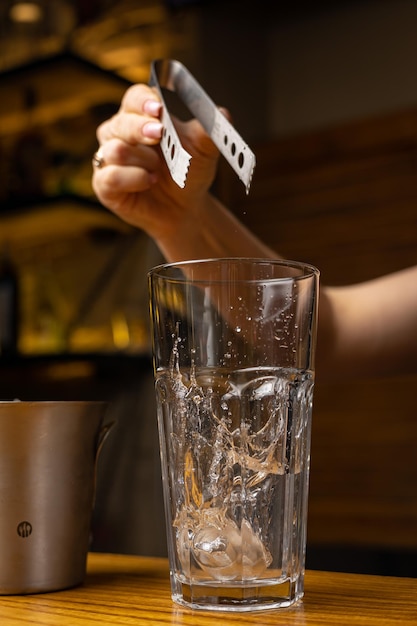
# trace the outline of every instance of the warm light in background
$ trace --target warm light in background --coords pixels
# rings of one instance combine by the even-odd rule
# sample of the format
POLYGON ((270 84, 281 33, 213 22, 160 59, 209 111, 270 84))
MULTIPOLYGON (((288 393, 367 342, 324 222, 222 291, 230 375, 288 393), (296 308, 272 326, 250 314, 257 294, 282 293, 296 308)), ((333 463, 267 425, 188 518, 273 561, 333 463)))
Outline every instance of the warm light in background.
POLYGON ((43 11, 41 7, 38 3, 34 2, 15 2, 10 9, 9 15, 12 21, 20 23, 33 23, 41 21, 43 17, 43 11))

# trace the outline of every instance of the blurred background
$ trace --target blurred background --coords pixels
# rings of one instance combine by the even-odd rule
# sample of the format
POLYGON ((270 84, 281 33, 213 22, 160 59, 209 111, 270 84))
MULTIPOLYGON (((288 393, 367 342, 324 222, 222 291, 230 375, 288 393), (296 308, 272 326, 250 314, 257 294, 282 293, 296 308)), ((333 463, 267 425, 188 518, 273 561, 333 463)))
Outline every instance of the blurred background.
MULTIPOLYGON (((362 280, 417 263, 417 80, 416 0, 329 0, 277 2, 246 0, 0 0, 0 399, 107 399, 118 426, 106 442, 100 460, 92 549, 143 554, 165 554, 165 536, 150 355, 146 271, 163 259, 146 235, 129 227, 101 207, 91 188, 91 157, 97 147, 96 127, 117 110, 124 91, 135 81, 147 82, 152 59, 177 58, 190 69, 215 102, 230 109, 236 127, 257 155, 257 165, 249 197, 227 164, 222 159, 214 190, 246 224, 284 255, 318 265, 324 283, 341 284, 362 280)), ((415 576, 417 572, 417 418, 414 399, 416 376, 326 384, 317 380, 314 417, 307 566, 311 567, 415 576)))

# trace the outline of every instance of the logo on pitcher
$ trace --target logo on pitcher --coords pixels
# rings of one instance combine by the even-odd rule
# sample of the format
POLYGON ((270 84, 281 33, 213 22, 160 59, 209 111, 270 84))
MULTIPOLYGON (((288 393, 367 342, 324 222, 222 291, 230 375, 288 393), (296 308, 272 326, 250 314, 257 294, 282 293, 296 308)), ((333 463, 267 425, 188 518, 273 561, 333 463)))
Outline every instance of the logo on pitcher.
POLYGON ((32 531, 32 525, 27 521, 22 521, 17 527, 17 532, 20 537, 25 538, 29 537, 31 535, 32 531))

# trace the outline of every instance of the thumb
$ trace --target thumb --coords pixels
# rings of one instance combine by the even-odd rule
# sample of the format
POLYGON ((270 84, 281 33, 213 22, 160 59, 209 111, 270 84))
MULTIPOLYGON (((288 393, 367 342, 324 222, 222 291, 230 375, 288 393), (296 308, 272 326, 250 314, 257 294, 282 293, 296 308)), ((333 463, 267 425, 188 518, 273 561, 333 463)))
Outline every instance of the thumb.
MULTIPOLYGON (((186 127, 184 130, 184 135, 190 142, 190 146, 192 147, 202 156, 215 159, 219 157, 219 150, 198 120, 194 119, 186 123, 186 127)), ((226 118, 228 122, 232 124, 232 117, 228 109, 219 106, 218 111, 226 118)))
MULTIPOLYGON (((197 119, 192 119, 185 122, 184 121, 176 120, 176 127, 179 134, 184 148, 192 154, 196 155, 198 154, 203 157, 215 159, 219 156, 219 150, 201 124, 197 119)), ((226 118, 229 122, 231 117, 227 109, 219 108, 219 110, 226 118)))

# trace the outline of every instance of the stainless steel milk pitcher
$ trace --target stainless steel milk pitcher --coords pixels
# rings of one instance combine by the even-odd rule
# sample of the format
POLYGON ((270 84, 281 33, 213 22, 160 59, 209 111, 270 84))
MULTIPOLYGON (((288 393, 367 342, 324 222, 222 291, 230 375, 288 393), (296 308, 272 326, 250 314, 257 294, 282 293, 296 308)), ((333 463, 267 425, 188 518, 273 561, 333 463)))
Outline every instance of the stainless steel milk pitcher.
POLYGON ((0 402, 0 594, 19 594, 50 591, 74 586, 84 581, 94 495, 96 463, 99 451, 110 427, 103 424, 107 405, 103 402, 59 401, 16 402, 0 402))

